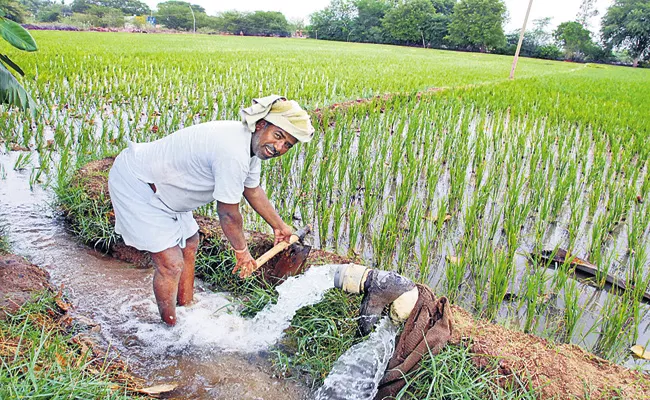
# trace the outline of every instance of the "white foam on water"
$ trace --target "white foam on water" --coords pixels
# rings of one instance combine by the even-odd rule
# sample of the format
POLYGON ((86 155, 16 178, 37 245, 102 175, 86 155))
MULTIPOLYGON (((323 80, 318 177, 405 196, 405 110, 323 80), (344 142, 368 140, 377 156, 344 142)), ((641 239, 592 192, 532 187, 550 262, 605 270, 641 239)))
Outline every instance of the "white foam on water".
POLYGON ((129 332, 152 352, 161 354, 171 352, 216 350, 246 352, 256 352, 267 349, 281 338, 284 330, 288 328, 293 317, 300 308, 320 302, 325 292, 334 287, 334 274, 339 265, 313 266, 302 275, 289 278, 275 289, 280 293, 276 304, 269 304, 253 318, 244 318, 231 308, 232 303, 227 294, 205 292, 194 295, 196 303, 189 307, 177 307, 178 322, 175 327, 168 327, 160 322, 155 301, 151 298, 135 301, 123 306, 121 311, 127 317, 121 328, 129 332))
POLYGON ((337 360, 322 386, 314 395, 314 400, 373 400, 378 391, 378 385, 382 378, 395 349, 395 339, 397 331, 397 327, 391 323, 388 317, 383 317, 367 339, 351 347, 337 360))

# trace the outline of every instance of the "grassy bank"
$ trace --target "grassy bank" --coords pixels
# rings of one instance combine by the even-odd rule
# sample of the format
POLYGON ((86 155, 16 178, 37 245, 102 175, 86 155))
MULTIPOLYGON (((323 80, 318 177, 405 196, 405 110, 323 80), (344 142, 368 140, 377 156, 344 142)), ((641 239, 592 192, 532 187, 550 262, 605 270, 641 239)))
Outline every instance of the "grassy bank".
POLYGON ((91 350, 83 344, 71 340, 71 333, 66 331, 56 319, 61 315, 54 298, 51 294, 43 293, 35 296, 34 301, 23 306, 19 311, 0 322, 0 398, 7 399, 36 398, 63 399, 131 399, 124 386, 114 382, 122 380, 108 361, 95 358, 91 350))

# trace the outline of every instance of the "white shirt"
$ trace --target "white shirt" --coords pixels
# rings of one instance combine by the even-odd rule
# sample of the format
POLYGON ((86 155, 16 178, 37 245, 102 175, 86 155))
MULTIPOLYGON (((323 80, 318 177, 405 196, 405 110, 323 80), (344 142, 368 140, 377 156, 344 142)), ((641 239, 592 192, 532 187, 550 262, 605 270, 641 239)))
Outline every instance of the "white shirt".
POLYGON ((146 143, 130 143, 128 148, 123 152, 125 160, 133 174, 142 181, 155 184, 157 191, 152 201, 153 206, 164 207, 177 212, 191 211, 214 200, 229 204, 236 204, 240 202, 245 187, 254 188, 260 185, 261 160, 255 156, 251 157, 250 152, 252 133, 239 121, 213 121, 187 127, 158 140, 146 143))

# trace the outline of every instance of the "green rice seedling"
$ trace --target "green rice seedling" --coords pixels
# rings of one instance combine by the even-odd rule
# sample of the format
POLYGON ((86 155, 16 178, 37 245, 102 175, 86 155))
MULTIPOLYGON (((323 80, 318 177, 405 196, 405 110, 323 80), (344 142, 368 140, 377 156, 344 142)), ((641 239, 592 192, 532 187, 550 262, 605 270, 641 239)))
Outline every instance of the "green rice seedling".
POLYGON ((425 233, 420 232, 418 239, 418 282, 422 284, 427 284, 429 281, 429 277, 432 259, 432 254, 436 246, 437 237, 436 232, 433 228, 431 223, 424 222, 421 230, 425 233))
POLYGON ((358 241, 360 237, 361 219, 360 213, 356 207, 350 207, 348 215, 348 255, 354 257, 359 254, 359 250, 357 247, 358 241))
POLYGON ((644 245, 639 245, 632 253, 628 261, 628 267, 626 274, 627 287, 631 289, 629 296, 631 304, 630 310, 633 318, 633 341, 636 342, 639 334, 638 329, 647 310, 644 313, 641 303, 647 290, 650 285, 650 273, 646 271, 647 259, 647 247, 644 245))
POLYGON ((570 280, 568 284, 564 285, 564 304, 565 306, 563 318, 563 324, 564 330, 562 336, 564 342, 569 343, 574 335, 580 335, 580 332, 576 332, 576 329, 581 318, 584 312, 584 308, 581 306, 579 301, 580 297, 580 291, 577 282, 574 280, 570 280))
POLYGON ((487 265, 491 270, 491 274, 487 296, 487 303, 485 313, 486 318, 491 320, 495 319, 507 292, 510 281, 511 281, 514 269, 514 264, 513 260, 508 253, 502 250, 497 250, 491 254, 491 262, 487 265))
POLYGON ((540 300, 546 295, 546 285, 549 279, 546 273, 546 269, 544 265, 540 265, 537 260, 533 260, 529 270, 527 270, 527 278, 522 300, 523 305, 525 308, 525 319, 523 329, 525 333, 531 333, 537 329, 538 321, 543 306, 540 300))
POLYGON ((18 156, 15 161, 13 169, 16 171, 24 171, 30 164, 32 160, 32 153, 28 152, 20 152, 18 156))
POLYGON ((460 295, 462 284, 464 283, 466 272, 466 263, 463 261, 468 259, 469 254, 463 251, 462 245, 458 244, 455 249, 456 256, 452 257, 448 256, 446 262, 444 288, 444 292, 451 302, 455 303, 458 299, 460 295))
POLYGON ((474 291, 474 299, 473 308, 478 313, 482 313, 485 302, 485 293, 487 292, 490 275, 490 255, 492 251, 489 245, 489 240, 478 239, 470 244, 467 252, 471 274, 473 279, 474 291))
POLYGON ((333 220, 332 229, 332 238, 334 249, 338 249, 339 244, 339 240, 341 232, 341 227, 344 221, 344 214, 347 210, 343 206, 343 202, 340 198, 335 200, 334 201, 332 215, 333 220))
POLYGON ((418 237, 427 236, 422 234, 423 216, 422 208, 421 204, 416 202, 408 211, 406 221, 408 224, 404 233, 401 237, 399 250, 397 258, 398 272, 402 272, 408 269, 408 265, 416 265, 414 258, 415 253, 416 241, 418 237))
POLYGON ((599 315, 599 319, 594 326, 598 330, 599 335, 592 350, 596 354, 608 359, 618 359, 629 346, 634 336, 633 315, 633 309, 632 305, 635 303, 631 297, 631 292, 626 292, 620 296, 608 296, 599 315))

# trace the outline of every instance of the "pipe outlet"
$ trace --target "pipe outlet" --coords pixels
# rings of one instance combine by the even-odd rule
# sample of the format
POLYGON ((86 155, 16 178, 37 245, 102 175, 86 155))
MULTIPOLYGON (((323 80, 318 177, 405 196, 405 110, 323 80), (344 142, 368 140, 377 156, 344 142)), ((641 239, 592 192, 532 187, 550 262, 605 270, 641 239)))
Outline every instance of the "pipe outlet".
POLYGON ((419 292, 417 286, 399 296, 396 300, 391 303, 389 315, 392 321, 396 324, 401 323, 407 320, 416 304, 419 296, 419 292))
POLYGON ((354 294, 363 294, 360 312, 359 325, 361 334, 365 336, 370 332, 386 307, 389 306, 389 315, 394 323, 404 322, 409 316, 418 299, 419 294, 416 285, 410 280, 392 271, 377 270, 356 264, 340 265, 335 274, 334 280, 335 287, 354 294))
POLYGON ((359 294, 363 293, 365 284, 368 274, 371 269, 357 264, 347 264, 339 267, 335 273, 334 282, 335 287, 345 291, 346 292, 355 294, 359 294))

